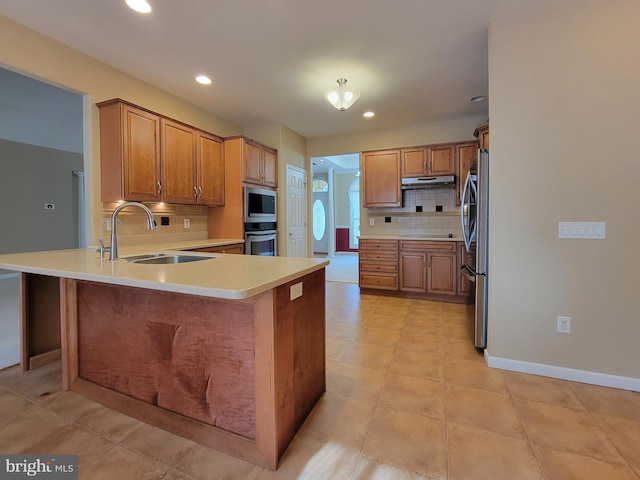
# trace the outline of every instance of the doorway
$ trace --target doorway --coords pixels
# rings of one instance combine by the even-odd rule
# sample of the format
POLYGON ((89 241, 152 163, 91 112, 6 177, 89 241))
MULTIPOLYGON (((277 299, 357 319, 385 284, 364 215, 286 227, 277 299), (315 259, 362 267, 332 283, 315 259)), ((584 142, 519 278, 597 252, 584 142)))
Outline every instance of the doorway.
POLYGON ((327 280, 351 283, 358 283, 357 242, 359 235, 360 202, 359 191, 359 153, 312 158, 313 188, 313 201, 312 216, 314 241, 313 246, 314 256, 329 258, 330 264, 326 270, 327 280))
MULTIPOLYGON (((0 223, 11 227, 3 230, 0 253, 11 253, 84 247, 84 208, 83 103, 82 96, 6 69, 0 68, 0 133, 0 203, 5 206, 0 212, 0 223)), ((0 270, 0 369, 19 362, 20 313, 18 288, 19 276, 15 272, 0 270)))

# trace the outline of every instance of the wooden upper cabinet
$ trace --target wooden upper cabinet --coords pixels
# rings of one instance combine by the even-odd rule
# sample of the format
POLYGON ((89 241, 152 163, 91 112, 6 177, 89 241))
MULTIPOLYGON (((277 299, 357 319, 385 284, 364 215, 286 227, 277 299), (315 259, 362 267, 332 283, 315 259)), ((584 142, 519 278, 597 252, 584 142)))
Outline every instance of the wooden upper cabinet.
POLYGON ((427 147, 417 147, 415 148, 405 148, 401 149, 401 177, 419 177, 427 175, 427 147))
POLYGON ((427 146, 427 175, 455 175, 455 144, 445 144, 441 145, 427 146))
POLYGON ((277 151, 265 146, 251 140, 245 139, 244 143, 243 162, 243 168, 244 174, 243 179, 245 182, 272 187, 277 187, 277 177, 278 173, 277 156, 277 151))
POLYGON ((96 104, 100 110, 100 141, 102 201, 129 200, 143 202, 164 202, 174 204, 224 205, 224 166, 223 143, 221 138, 182 123, 128 103, 120 99, 114 99, 96 104))
POLYGON ((196 175, 196 133, 195 129, 174 121, 163 118, 161 122, 162 130, 162 172, 163 198, 166 203, 189 204, 197 204, 198 194, 196 175))
POLYGON ((363 197, 363 207, 400 207, 402 202, 400 173, 401 175, 400 149, 394 150, 372 151, 362 153, 363 197))
POLYGON ((277 187, 278 168, 277 157, 277 151, 264 146, 262 149, 263 179, 263 184, 269 186, 273 187, 277 187))
POLYGON ((456 196, 456 205, 460 205, 462 192, 469 171, 472 164, 477 161, 477 155, 479 146, 478 142, 468 142, 464 143, 456 144, 457 171, 456 196))
POLYGON ((244 168, 244 181, 252 183, 260 184, 262 179, 261 154, 261 150, 260 145, 251 142, 245 141, 244 146, 243 164, 244 168))
POLYGON ((489 124, 485 124, 477 128, 474 132, 474 137, 478 138, 479 144, 479 148, 485 149, 489 149, 489 124))
POLYGON ((161 184, 160 137, 160 116, 116 99, 97 104, 100 110, 100 135, 101 193, 103 201, 112 201, 127 200, 145 202, 157 202, 162 200, 161 184))
POLYGON ((197 173, 198 203, 211 206, 220 206, 225 204, 225 168, 223 142, 222 139, 213 135, 198 131, 196 134, 197 144, 197 173))

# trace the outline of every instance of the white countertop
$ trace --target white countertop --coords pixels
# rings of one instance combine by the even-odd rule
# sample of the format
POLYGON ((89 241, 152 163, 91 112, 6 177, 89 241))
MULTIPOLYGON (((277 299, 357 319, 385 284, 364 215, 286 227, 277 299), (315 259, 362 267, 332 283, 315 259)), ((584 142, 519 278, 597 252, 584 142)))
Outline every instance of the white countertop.
MULTIPOLYGON (((188 254, 212 258, 204 261, 163 265, 154 265, 130 263, 123 258, 113 261, 101 259, 95 249, 72 249, 54 251, 7 254, 0 255, 0 268, 23 272, 151 289, 229 299, 241 299, 253 296, 325 267, 329 262, 325 259, 254 256, 248 255, 190 252, 188 254)), ((162 243, 120 247, 120 256, 124 257, 146 253, 163 252, 185 253, 180 250, 238 243, 242 240, 199 240, 194 241, 162 243)))

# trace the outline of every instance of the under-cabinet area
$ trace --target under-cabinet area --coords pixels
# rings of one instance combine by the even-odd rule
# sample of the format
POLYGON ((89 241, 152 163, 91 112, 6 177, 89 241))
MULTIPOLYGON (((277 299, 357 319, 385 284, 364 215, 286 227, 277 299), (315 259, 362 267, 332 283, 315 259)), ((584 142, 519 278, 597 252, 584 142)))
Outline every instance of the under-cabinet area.
POLYGON ((416 297, 460 303, 470 303, 473 299, 473 288, 460 269, 467 261, 467 256, 474 257, 473 249, 468 254, 462 241, 452 240, 438 240, 394 239, 388 238, 360 238, 359 259, 359 285, 362 290, 370 290, 392 295, 416 297))

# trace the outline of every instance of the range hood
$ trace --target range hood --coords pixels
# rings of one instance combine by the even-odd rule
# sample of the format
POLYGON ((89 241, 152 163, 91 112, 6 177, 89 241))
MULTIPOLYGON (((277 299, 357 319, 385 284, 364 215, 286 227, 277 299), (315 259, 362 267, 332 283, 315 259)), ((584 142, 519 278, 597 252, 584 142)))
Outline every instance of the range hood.
POLYGON ((441 188, 449 188, 453 189, 455 186, 455 178, 452 174, 445 176, 435 176, 411 178, 402 178, 402 183, 401 187, 403 190, 418 189, 441 188))

